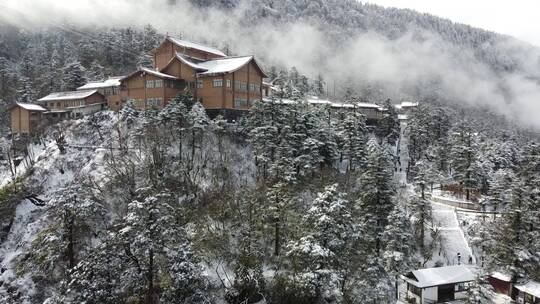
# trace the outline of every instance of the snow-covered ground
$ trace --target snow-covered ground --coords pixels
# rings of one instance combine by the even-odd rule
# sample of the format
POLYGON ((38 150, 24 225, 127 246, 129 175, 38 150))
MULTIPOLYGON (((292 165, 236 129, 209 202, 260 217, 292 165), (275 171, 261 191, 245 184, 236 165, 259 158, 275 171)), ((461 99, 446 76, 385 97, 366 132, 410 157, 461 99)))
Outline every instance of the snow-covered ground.
POLYGON ((434 266, 435 262, 439 261, 446 265, 469 264, 469 257, 472 258, 471 266, 476 265, 476 260, 466 239, 461 226, 457 218, 456 212, 454 208, 446 205, 433 202, 431 202, 433 223, 433 228, 439 231, 440 237, 440 246, 436 247, 432 259, 427 266, 434 266), (462 259, 458 259, 458 253, 461 258, 462 259))

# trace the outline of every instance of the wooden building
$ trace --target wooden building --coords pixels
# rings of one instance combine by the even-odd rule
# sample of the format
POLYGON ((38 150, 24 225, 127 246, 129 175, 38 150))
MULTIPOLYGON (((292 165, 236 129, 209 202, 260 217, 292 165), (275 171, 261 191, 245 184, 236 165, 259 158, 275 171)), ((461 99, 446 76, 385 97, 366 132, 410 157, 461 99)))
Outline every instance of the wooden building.
POLYGON ((172 37, 167 37, 152 53, 155 70, 162 70, 177 53, 203 61, 217 58, 226 57, 227 55, 218 49, 206 46, 196 43, 172 37))
POLYGON ((512 289, 513 291, 512 282, 512 276, 508 274, 500 272, 493 272, 492 274, 488 276, 487 280, 497 293, 504 294, 510 296, 512 296, 512 289))
MULTIPOLYGON (((153 107, 161 108, 179 93, 186 92, 191 92, 196 99, 201 102, 211 117, 220 114, 230 119, 235 117, 251 107, 253 103, 262 99, 262 79, 267 77, 253 56, 227 56, 219 50, 168 37, 153 53, 156 70, 142 68, 121 79, 120 94, 121 105, 130 100, 134 101, 137 108, 142 109, 153 107)), ((116 106, 111 108, 117 110, 116 106)))
POLYGON ((425 304, 450 302, 451 301, 468 298, 467 292, 470 288, 470 284, 475 280, 474 274, 464 265, 441 267, 423 269, 412 271, 403 276, 402 279, 406 282, 407 288, 405 299, 400 299, 409 303, 425 304))
POLYGON ((59 118, 70 117, 74 118, 93 113, 105 109, 106 105, 105 97, 96 90, 79 90, 81 91, 58 92, 52 93, 38 100, 42 104, 50 110, 44 114, 53 118, 59 118))
POLYGON ((137 109, 162 108, 176 96, 181 93, 191 92, 196 99, 202 103, 211 117, 220 114, 230 119, 235 117, 251 107, 254 102, 263 99, 262 79, 267 77, 253 56, 228 56, 218 49, 171 37, 167 37, 152 53, 154 64, 154 69, 140 67, 132 73, 124 77, 114 77, 101 82, 91 82, 80 87, 75 92, 56 92, 38 100, 51 110, 46 113, 57 118, 61 116, 77 117, 107 108, 118 111, 129 101, 133 101, 137 109))
POLYGON ((179 93, 183 91, 186 87, 186 82, 180 78, 153 70, 145 68, 139 68, 138 70, 121 79, 121 85, 120 94, 121 104, 123 105, 129 100, 133 101, 136 108, 143 110, 153 108, 161 108, 179 93))
POLYGON ((113 110, 117 110, 121 108, 120 87, 121 83, 120 81, 124 76, 117 76, 115 77, 110 77, 105 80, 101 81, 90 82, 76 89, 78 91, 97 90, 100 94, 104 96, 106 101, 109 108, 113 110))
POLYGON ((11 124, 11 130, 13 134, 29 134, 33 133, 37 130, 40 125, 43 113, 48 110, 39 105, 34 104, 22 103, 16 103, 9 108, 10 112, 11 124))

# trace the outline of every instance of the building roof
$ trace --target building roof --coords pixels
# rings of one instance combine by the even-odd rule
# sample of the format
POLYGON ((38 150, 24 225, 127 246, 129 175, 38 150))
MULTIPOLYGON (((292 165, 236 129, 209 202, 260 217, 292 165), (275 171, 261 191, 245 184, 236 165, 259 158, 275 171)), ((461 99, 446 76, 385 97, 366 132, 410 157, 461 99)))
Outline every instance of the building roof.
POLYGON ((216 55, 225 57, 227 55, 218 49, 193 42, 188 41, 172 37, 167 37, 166 40, 167 40, 178 46, 187 48, 188 49, 194 49, 209 53, 216 55))
POLYGON ((17 106, 18 106, 29 111, 46 111, 48 110, 41 106, 36 104, 24 103, 16 102, 16 103, 12 105, 9 109, 13 108, 17 106))
POLYGON ((378 105, 373 103, 359 102, 355 104, 357 105, 356 106, 360 108, 372 108, 381 109, 381 106, 378 105))
POLYGON ((512 280, 512 276, 509 274, 501 272, 493 272, 490 276, 496 279, 507 282, 511 282, 512 280))
POLYGON ((540 282, 530 281, 529 282, 525 284, 515 285, 515 288, 521 291, 534 296, 540 298, 540 282))
POLYGON ((98 90, 79 90, 79 91, 57 92, 52 93, 38 100, 39 101, 43 102, 44 101, 50 101, 71 100, 84 99, 98 92, 96 91, 98 90))
POLYGON ((126 76, 121 78, 119 81, 121 82, 136 75, 140 73, 144 73, 156 76, 156 77, 170 79, 178 79, 177 77, 170 75, 154 70, 146 68, 140 67, 137 70, 126 76))
POLYGON ((168 67, 172 61, 176 58, 192 68, 199 72, 198 75, 203 76, 212 76, 234 72, 238 70, 250 62, 253 61, 257 67, 263 75, 263 79, 266 75, 260 66, 256 61, 253 56, 242 56, 226 57, 203 61, 181 54, 177 52, 175 57, 164 67, 160 70, 162 71, 168 67))
POLYGON ((406 281, 420 288, 424 288, 429 287, 447 284, 472 281, 476 279, 474 275, 465 265, 457 265, 451 266, 415 270, 409 273, 406 278, 406 281))
POLYGON ((400 106, 401 108, 406 107, 417 107, 419 103, 417 102, 401 102, 400 106))
POLYGON ((77 88, 77 90, 83 90, 94 89, 105 88, 109 87, 120 86, 120 81, 123 77, 124 76, 120 76, 116 77, 111 77, 103 81, 99 82, 90 82, 82 86, 77 88))

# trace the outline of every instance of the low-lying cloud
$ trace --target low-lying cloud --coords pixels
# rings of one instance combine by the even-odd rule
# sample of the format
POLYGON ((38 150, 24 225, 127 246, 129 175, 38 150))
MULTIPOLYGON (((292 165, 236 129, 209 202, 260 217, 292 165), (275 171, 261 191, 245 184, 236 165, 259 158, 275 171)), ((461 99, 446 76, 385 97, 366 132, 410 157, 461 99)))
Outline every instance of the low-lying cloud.
MULTIPOLYGON (((458 47, 448 43, 435 34, 416 30, 397 39, 389 39, 375 32, 364 33, 339 39, 340 43, 320 26, 314 23, 300 22, 278 24, 266 22, 245 26, 247 4, 226 12, 218 9, 199 9, 182 0, 174 1, 177 5, 169 6, 170 0, 140 0, 136 1, 120 0, 8 0, 0 4, 0 18, 8 22, 33 28, 54 27, 130 26, 141 27, 150 23, 161 32, 209 43, 222 48, 227 47, 237 54, 255 54, 263 63, 286 67, 296 66, 300 71, 312 77, 322 74, 330 87, 335 83, 338 91, 349 85, 364 87, 368 84, 377 84, 384 88, 383 95, 396 99, 433 93, 453 101, 490 107, 495 111, 524 124, 540 129, 540 84, 531 75, 540 76, 538 51, 523 53, 521 65, 530 69, 518 73, 497 72, 475 58, 471 50, 458 47)), ((496 47, 507 50, 517 48, 509 38, 496 47)))

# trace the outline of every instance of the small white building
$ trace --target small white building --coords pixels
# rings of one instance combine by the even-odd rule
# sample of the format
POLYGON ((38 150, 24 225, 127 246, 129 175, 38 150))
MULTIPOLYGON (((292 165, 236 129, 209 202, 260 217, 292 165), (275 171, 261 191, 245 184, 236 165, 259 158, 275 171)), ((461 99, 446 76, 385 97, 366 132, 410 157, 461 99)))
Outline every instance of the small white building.
POLYGON ((423 269, 411 271, 402 277, 407 286, 405 298, 400 300, 410 303, 424 304, 442 303, 468 298, 467 293, 471 284, 475 279, 475 275, 464 265, 451 266, 423 269))
POLYGON ((516 302, 526 304, 540 304, 540 283, 534 281, 530 281, 524 284, 519 284, 515 285, 515 289, 517 289, 516 302))

